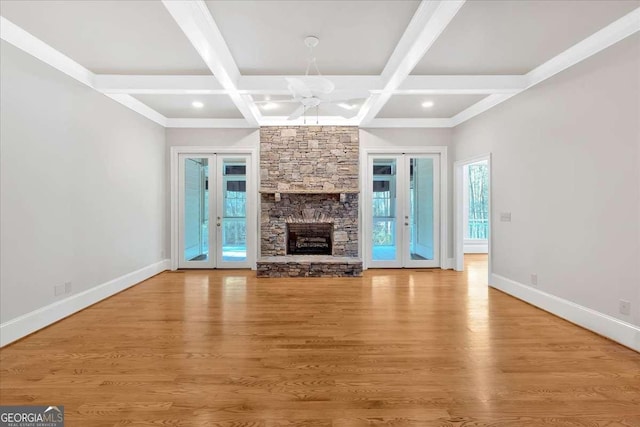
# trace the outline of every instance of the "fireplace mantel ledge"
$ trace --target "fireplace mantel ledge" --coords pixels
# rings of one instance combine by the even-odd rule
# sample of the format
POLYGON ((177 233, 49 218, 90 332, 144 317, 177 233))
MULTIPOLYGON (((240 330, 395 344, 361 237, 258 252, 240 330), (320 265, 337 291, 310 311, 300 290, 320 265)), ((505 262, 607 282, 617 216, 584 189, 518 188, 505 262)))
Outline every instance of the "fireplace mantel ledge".
POLYGON ((269 194, 274 194, 276 201, 280 201, 281 197, 279 196, 282 194, 340 194, 340 200, 343 204, 346 199, 345 194, 356 194, 360 192, 359 189, 281 189, 259 189, 260 193, 269 194))

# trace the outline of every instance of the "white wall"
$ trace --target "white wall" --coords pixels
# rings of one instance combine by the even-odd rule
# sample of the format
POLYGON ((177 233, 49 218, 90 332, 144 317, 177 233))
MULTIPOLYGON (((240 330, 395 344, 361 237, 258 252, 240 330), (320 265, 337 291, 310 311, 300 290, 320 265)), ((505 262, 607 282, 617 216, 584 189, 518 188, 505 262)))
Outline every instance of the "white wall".
MULTIPOLYGON (((519 288, 525 295, 530 284, 530 273, 538 273, 538 285, 535 289, 635 325, 640 325, 640 135, 640 35, 634 35, 489 111, 455 128, 453 136, 456 160, 464 160, 487 152, 492 152, 493 242, 493 273, 525 286, 519 288), (632 315, 619 314, 619 299, 632 301, 632 315), (499 222, 500 212, 512 212, 512 222, 499 222)), ((636 344, 640 349, 640 334, 636 334, 636 344)))
POLYGON ((164 129, 3 41, 1 47, 1 84, 2 88, 0 129, 1 159, 1 246, 0 321, 4 323, 70 296, 70 294, 54 297, 54 286, 71 281, 74 295, 163 260, 165 247, 165 163, 164 129))
MULTIPOLYGON (((442 146, 451 147, 452 143, 452 130, 447 128, 368 128, 366 129, 360 129, 360 149, 371 148, 418 147, 431 146, 442 146)), ((448 188, 447 195, 443 194, 447 201, 448 211, 448 254, 441 254, 441 263, 447 262, 449 258, 453 258, 453 200, 451 195, 453 186, 453 154, 449 147, 448 160, 448 188)))

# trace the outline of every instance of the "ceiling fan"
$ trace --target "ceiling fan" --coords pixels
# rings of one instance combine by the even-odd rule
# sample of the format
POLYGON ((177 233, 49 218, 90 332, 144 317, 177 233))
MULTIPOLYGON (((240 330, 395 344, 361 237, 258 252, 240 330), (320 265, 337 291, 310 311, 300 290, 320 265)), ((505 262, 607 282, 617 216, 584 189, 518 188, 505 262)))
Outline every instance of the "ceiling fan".
POLYGON ((310 50, 310 54, 305 75, 300 77, 284 77, 288 85, 288 89, 293 98, 289 99, 276 101, 257 101, 256 104, 271 103, 300 103, 287 119, 294 120, 304 115, 306 120, 306 112, 315 107, 316 121, 318 114, 318 107, 322 104, 322 109, 329 114, 346 118, 354 118, 358 112, 357 105, 353 105, 355 101, 369 97, 369 92, 365 90, 336 90, 333 82, 321 75, 317 66, 316 59, 312 54, 313 50, 319 43, 319 39, 314 36, 309 36, 304 39, 305 44, 310 50), (318 75, 308 75, 311 64, 315 69, 318 75))

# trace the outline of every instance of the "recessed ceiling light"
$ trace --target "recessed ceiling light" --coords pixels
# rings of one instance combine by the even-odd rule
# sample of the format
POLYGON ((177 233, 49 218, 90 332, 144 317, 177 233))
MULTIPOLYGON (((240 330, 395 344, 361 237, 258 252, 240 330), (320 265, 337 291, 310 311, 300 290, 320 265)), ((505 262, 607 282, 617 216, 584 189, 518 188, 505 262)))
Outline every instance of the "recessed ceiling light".
POLYGON ((434 106, 434 102, 432 101, 426 101, 421 104, 423 108, 430 108, 434 106))
POLYGON ((266 102, 268 103, 261 104, 262 109, 265 110, 272 110, 278 107, 278 104, 271 102, 266 102))
POLYGON ((198 101, 193 101, 192 104, 193 107, 199 109, 204 107, 204 104, 202 102, 198 101))

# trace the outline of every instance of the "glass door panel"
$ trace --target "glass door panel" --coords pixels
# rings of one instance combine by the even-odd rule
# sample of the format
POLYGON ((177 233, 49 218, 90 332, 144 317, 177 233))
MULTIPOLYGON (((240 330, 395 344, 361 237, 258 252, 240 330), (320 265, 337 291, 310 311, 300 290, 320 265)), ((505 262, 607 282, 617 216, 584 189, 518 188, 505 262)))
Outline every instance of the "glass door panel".
POLYGON ((408 194, 405 211, 405 238, 406 246, 404 266, 419 267, 432 267, 439 266, 439 200, 438 160, 432 156, 408 156, 406 160, 408 164, 408 180, 407 184, 408 194))
POLYGON ((218 240, 220 242, 218 266, 225 268, 243 267, 248 266, 247 247, 247 159, 242 157, 228 157, 218 156, 219 166, 222 175, 220 181, 221 187, 219 191, 220 197, 217 216, 218 240))
POLYGON ((398 207, 397 192, 397 170, 398 162, 396 158, 372 158, 369 167, 372 176, 371 191, 371 225, 371 263, 381 267, 397 266, 400 260, 398 249, 399 240, 397 214, 398 207))
POLYGON ((210 168, 213 164, 209 157, 191 157, 181 156, 179 169, 180 177, 180 225, 181 229, 180 238, 180 258, 179 267, 204 268, 213 266, 214 260, 210 252, 211 244, 210 219, 210 168))

